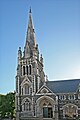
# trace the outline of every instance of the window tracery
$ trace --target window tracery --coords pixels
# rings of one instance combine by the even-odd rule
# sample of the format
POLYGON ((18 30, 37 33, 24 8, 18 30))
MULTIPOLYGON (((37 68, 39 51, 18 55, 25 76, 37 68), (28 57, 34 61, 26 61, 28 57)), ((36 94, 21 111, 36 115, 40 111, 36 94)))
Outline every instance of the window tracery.
POLYGON ((61 100, 65 100, 66 98, 66 96, 64 95, 60 95, 59 98, 61 100))
POLYGON ((75 95, 69 95, 68 98, 70 100, 74 100, 75 99, 75 95))
POLYGON ((73 118, 76 117, 77 113, 77 106, 76 106, 72 104, 70 104, 66 105, 64 108, 63 106, 63 111, 64 115, 62 115, 69 118, 73 118))
POLYGON ((27 98, 22 105, 22 111, 31 111, 31 103, 27 98))
POLYGON ((26 68, 27 75, 31 75, 32 71, 32 69, 31 65, 27 65, 26 68))

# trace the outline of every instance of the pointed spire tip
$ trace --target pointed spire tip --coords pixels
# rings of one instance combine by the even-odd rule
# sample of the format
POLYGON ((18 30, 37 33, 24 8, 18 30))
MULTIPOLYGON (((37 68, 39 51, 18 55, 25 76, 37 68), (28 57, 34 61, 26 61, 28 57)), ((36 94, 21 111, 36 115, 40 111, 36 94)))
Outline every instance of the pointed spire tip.
POLYGON ((31 8, 30 6, 30 10, 29 13, 32 13, 31 8))

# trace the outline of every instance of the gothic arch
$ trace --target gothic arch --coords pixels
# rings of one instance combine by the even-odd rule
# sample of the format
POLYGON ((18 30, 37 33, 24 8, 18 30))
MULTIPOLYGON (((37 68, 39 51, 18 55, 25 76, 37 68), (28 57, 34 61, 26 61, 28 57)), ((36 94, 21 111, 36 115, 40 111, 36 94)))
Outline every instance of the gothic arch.
POLYGON ((65 105, 64 104, 63 108, 70 105, 72 106, 76 106, 74 107, 78 108, 77 105, 70 103, 69 103, 65 105))
POLYGON ((21 84, 21 88, 22 87, 26 84, 29 84, 27 85, 31 86, 31 82, 30 81, 26 76, 21 84))
POLYGON ((22 102, 21 107, 22 105, 22 111, 28 112, 26 111, 31 111, 31 109, 32 103, 30 98, 27 97, 23 99, 22 102))
POLYGON ((32 102, 30 98, 27 97, 23 99, 22 102, 23 104, 27 98, 30 102, 32 102))
POLYGON ((24 94, 30 94, 31 84, 30 80, 26 77, 25 78, 21 84, 21 92, 22 96, 24 94))
POLYGON ((41 116, 45 118, 50 118, 54 117, 55 112, 54 114, 55 109, 56 101, 52 98, 48 96, 41 96, 41 97, 37 99, 36 104, 37 102, 37 109, 36 107, 38 114, 37 116, 39 116, 37 117, 41 116))
POLYGON ((45 99, 50 101, 52 104, 55 103, 54 99, 50 98, 52 97, 46 96, 41 96, 41 97, 37 99, 36 103, 39 104, 40 104, 41 101, 45 99))
POLYGON ((65 117, 72 118, 76 117, 78 113, 78 109, 77 105, 69 103, 69 104, 64 105, 63 108, 63 116, 65 117))
POLYGON ((30 64, 26 66, 26 71, 27 75, 31 75, 32 73, 32 65, 30 64))

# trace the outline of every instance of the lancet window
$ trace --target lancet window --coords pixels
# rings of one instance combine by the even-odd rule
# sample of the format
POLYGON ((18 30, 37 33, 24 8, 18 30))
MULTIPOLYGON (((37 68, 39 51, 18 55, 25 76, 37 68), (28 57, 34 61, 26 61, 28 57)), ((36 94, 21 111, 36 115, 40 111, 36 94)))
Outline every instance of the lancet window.
POLYGON ((22 105, 22 111, 31 111, 31 103, 27 98, 22 105))
POLYGON ((27 76, 28 74, 28 66, 26 66, 27 76))
POLYGON ((29 85, 27 83, 24 87, 25 91, 25 94, 29 94, 29 85))
POLYGON ((29 66, 26 66, 26 69, 27 75, 31 75, 32 71, 32 69, 31 65, 27 65, 29 66))
POLYGON ((23 75, 25 75, 25 66, 23 66, 23 75))

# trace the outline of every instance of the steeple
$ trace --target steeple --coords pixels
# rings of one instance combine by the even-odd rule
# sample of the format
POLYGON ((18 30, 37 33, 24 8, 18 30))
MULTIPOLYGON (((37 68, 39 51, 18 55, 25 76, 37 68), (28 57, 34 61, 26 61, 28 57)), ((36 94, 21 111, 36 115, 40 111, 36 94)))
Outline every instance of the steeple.
POLYGON ((35 46, 36 48, 36 41, 34 27, 32 17, 32 12, 30 7, 29 16, 28 26, 27 30, 26 41, 25 47, 24 54, 26 57, 27 49, 28 44, 30 48, 30 53, 32 51, 35 46))

